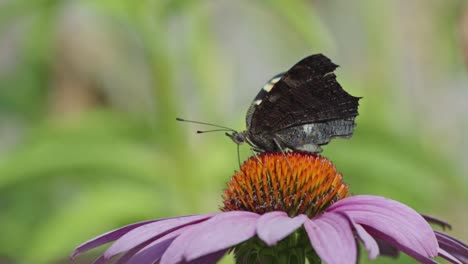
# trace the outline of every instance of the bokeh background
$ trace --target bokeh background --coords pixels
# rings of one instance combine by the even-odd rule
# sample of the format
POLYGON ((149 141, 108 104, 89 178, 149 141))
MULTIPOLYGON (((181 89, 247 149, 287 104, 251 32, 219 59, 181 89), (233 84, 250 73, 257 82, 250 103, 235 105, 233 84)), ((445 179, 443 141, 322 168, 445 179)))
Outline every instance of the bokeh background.
MULTIPOLYGON (((335 140, 325 147, 325 153, 344 174, 352 193, 382 195, 404 202, 417 210, 449 221, 455 228, 449 233, 467 241, 468 125, 468 3, 464 1, 415 0, 411 1, 321 1, 279 0, 257 1, 132 0, 69 1, 61 0, 0 0, 0 263, 69 263, 68 256, 75 246, 93 236, 129 223, 155 218, 217 211, 225 183, 238 167, 235 145, 221 133, 195 135, 194 131, 205 127, 174 121, 177 116, 229 126, 241 130, 245 128, 245 113, 253 98, 270 77, 287 69, 302 58, 312 53, 324 53, 341 66, 336 73, 341 84, 353 95, 363 97, 354 137, 350 140, 335 140)), ((96 250, 78 258, 77 263, 87 263, 100 252, 96 250)), ((404 256, 397 261, 380 258, 377 263, 415 263, 404 256)), ((245 146, 241 154, 244 159, 251 154, 245 146)), ((232 263, 228 256, 223 262, 232 263)))

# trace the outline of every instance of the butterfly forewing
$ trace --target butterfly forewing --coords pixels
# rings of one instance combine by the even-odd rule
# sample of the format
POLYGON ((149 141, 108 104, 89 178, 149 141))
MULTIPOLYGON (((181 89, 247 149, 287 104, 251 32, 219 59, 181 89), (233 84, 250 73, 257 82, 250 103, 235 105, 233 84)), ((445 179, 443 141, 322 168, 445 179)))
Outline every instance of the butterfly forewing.
POLYGON ((261 103, 265 97, 282 77, 285 73, 280 73, 271 78, 262 88, 254 99, 249 108, 246 115, 246 124, 247 130, 249 130, 251 122, 252 116, 256 109, 261 103))
POLYGON ((332 72, 338 67, 322 54, 317 54, 305 58, 288 70, 271 88, 266 94, 265 88, 261 91, 252 105, 247 121, 248 129, 251 134, 273 134, 274 132, 283 130, 287 128, 315 122, 320 122, 357 116, 358 98, 352 96, 345 91, 336 80, 336 76, 332 72), (261 95, 262 98, 257 98, 261 95))

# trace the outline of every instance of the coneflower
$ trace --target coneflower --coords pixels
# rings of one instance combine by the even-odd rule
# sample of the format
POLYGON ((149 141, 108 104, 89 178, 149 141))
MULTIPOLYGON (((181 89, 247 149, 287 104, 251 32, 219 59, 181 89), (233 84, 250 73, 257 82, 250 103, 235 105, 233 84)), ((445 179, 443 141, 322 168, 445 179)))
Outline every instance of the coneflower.
MULTIPOLYGON (((117 263, 162 263, 215 263, 227 253, 232 251, 237 263, 305 263, 306 259, 311 263, 357 263, 359 240, 364 246, 371 260, 390 248, 400 250, 422 263, 437 263, 432 259, 438 255, 454 263, 467 263, 468 249, 465 244, 445 234, 433 230, 423 216, 407 206, 396 201, 381 197, 368 195, 347 196, 348 186, 342 182, 342 176, 328 159, 313 154, 289 153, 285 157, 280 153, 264 153, 245 162, 228 183, 223 195, 223 205, 218 213, 178 217, 135 223, 101 235, 77 247, 71 257, 110 242, 115 241, 94 263, 106 263, 118 255, 117 263)), ((432 222, 442 222, 426 217, 432 222)))

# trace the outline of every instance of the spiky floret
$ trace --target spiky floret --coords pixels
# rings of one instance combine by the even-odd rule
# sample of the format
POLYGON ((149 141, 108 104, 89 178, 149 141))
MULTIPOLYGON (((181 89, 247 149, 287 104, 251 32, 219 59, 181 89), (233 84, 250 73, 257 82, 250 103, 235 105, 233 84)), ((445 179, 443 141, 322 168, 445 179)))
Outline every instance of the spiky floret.
POLYGON ((223 206, 220 210, 227 211, 243 210, 261 214, 271 211, 286 211, 291 217, 302 213, 312 217, 317 215, 333 203, 345 197, 347 193, 348 186, 342 182, 342 176, 328 159, 314 154, 293 152, 295 153, 286 153, 286 158, 280 153, 263 153, 256 157, 249 158, 234 175, 228 183, 223 196, 223 206))

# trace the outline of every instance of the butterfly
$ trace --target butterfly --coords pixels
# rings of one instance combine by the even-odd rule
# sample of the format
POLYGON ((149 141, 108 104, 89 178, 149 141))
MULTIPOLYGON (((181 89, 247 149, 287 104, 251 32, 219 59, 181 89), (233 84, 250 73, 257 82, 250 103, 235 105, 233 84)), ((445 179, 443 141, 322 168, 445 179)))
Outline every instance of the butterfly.
MULTIPOLYGON (((323 54, 315 54, 302 59, 287 71, 275 76, 266 83, 254 99, 247 112, 246 119, 246 130, 239 132, 233 129, 221 126, 215 131, 226 130, 231 132, 225 134, 239 145, 246 142, 257 152, 282 152, 286 150, 315 153, 319 153, 323 150, 320 146, 328 144, 332 138, 349 138, 353 135, 360 97, 355 97, 346 92, 337 81, 334 71, 338 66, 323 54)), ((178 119, 179 120, 211 125, 207 123, 178 119)), ((209 131, 197 131, 201 133, 209 131)))

